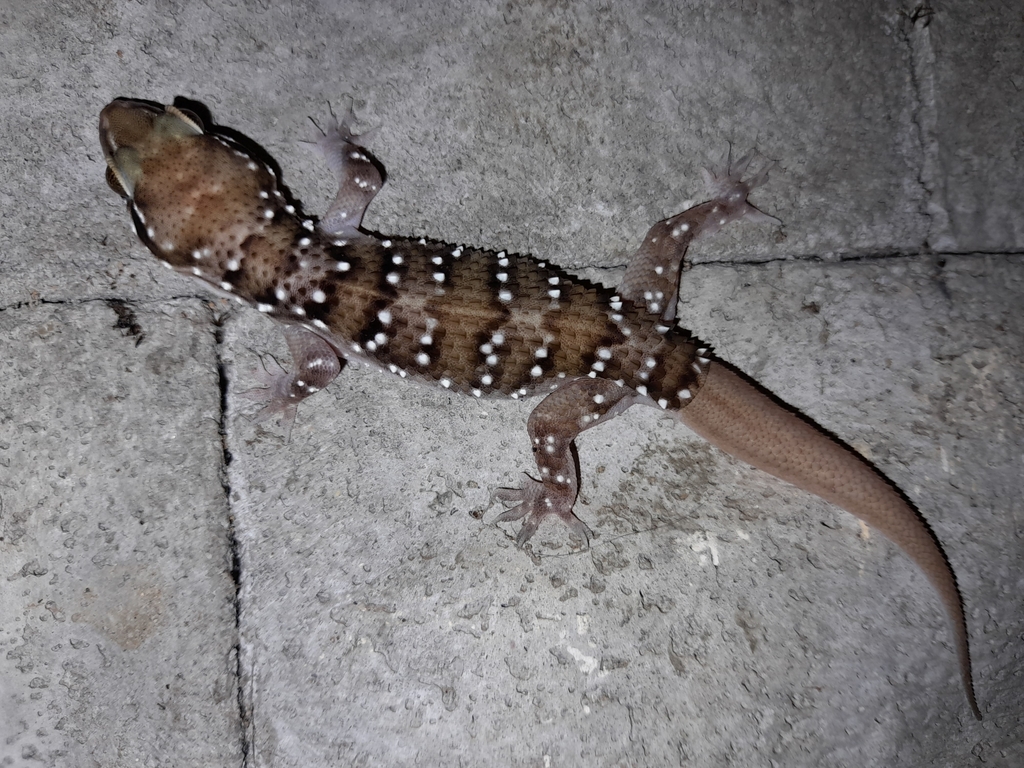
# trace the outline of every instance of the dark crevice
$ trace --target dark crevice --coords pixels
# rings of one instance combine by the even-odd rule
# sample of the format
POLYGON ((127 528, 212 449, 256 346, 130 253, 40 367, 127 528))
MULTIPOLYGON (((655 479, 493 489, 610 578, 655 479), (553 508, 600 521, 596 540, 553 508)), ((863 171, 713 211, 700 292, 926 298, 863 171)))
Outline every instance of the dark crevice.
MULTIPOLYGON (((1003 256, 1012 257, 1024 255, 1024 249, 999 249, 990 251, 974 250, 967 252, 944 252, 925 250, 876 252, 825 257, 813 255, 809 256, 780 256, 743 260, 700 260, 688 263, 683 271, 683 281, 688 270, 696 267, 725 269, 743 267, 757 267, 777 264, 802 265, 836 265, 852 263, 879 263, 894 262, 898 260, 921 259, 933 260, 938 258, 948 260, 956 258, 975 259, 982 259, 994 256, 1003 256)), ((603 266, 581 267, 576 270, 590 269, 604 273, 624 270, 627 265, 623 264, 603 266)))
POLYGON ((52 299, 38 298, 22 301, 17 301, 5 306, 0 306, 0 312, 29 308, 42 305, 67 306, 71 307, 99 303, 107 304, 116 303, 132 307, 159 306, 169 301, 192 300, 203 302, 214 302, 222 300, 218 297, 203 293, 174 295, 149 299, 140 299, 114 295, 97 295, 84 298, 52 299))
POLYGON ((911 91, 911 104, 910 123, 916 132, 920 158, 917 175, 917 181, 923 195, 920 213, 929 222, 922 248, 927 251, 940 250, 955 242, 951 229, 949 209, 945 186, 945 176, 941 168, 941 154, 937 133, 939 121, 936 104, 935 57, 929 27, 936 12, 924 1, 908 11, 900 11, 895 38, 906 49, 908 66, 907 74, 911 91))
POLYGON ((242 768, 250 764, 251 741, 249 728, 251 703, 246 697, 244 666, 245 661, 242 647, 243 573, 242 547, 233 510, 231 480, 229 470, 232 460, 228 437, 228 400, 229 378, 223 353, 224 345, 224 331, 226 316, 216 312, 213 318, 220 399, 219 420, 219 431, 222 453, 222 462, 220 476, 228 511, 228 539, 231 557, 230 570, 234 588, 233 602, 235 617, 235 642, 233 648, 237 689, 236 694, 239 715, 241 762, 242 768))

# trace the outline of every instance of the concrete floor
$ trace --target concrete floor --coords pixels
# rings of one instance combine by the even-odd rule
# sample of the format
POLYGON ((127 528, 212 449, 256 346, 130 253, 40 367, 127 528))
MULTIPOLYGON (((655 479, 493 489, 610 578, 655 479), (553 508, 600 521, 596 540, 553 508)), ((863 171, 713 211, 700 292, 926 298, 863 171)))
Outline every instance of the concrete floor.
POLYGON ((747 3, 423 3, 35 3, 17 0, 0 8, 0 201, 0 577, 0 766, 674 765, 801 766, 1024 765, 1024 573, 1024 18, 1007 3, 938 4, 932 14, 894 3, 788 4, 784 14, 747 3), (872 459, 917 503, 944 545, 964 592, 983 723, 969 717, 944 616, 927 581, 896 548, 843 512, 721 455, 664 414, 639 408, 580 439, 581 515, 599 536, 588 552, 573 551, 563 528, 544 526, 527 553, 512 546, 515 528, 472 517, 492 487, 513 484, 532 464, 524 426, 532 403, 472 400, 354 369, 302 407, 289 444, 272 424, 254 423, 237 393, 253 387, 260 354, 286 358, 278 330, 255 311, 231 306, 161 268, 134 237, 121 201, 105 186, 96 115, 111 98, 194 99, 274 155, 294 193, 315 213, 332 194, 330 175, 298 140, 349 93, 390 177, 364 223, 379 231, 534 253, 612 285, 649 225, 702 197, 699 169, 728 147, 756 147, 779 165, 754 201, 785 226, 738 225, 698 245, 682 287, 679 318, 727 358, 872 459))

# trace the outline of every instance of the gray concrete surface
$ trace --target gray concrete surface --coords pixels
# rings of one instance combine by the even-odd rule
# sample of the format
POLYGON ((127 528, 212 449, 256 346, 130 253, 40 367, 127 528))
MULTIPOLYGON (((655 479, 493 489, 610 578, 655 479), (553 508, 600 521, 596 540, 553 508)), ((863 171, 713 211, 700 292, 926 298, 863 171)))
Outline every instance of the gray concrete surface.
POLYGON ((742 3, 555 4, 259 3, 15 3, 0 7, 0 201, 0 567, 0 766, 112 766, 545 765, 1014 766, 1024 764, 1021 663, 1024 647, 1024 340, 1024 18, 1005 3, 936 4, 930 14, 899 3, 789 4, 784 12, 742 3), (219 301, 162 269, 134 239, 121 203, 105 186, 95 118, 111 97, 194 98, 277 157, 287 183, 314 213, 331 195, 329 175, 297 138, 350 93, 391 176, 365 222, 380 231, 534 252, 612 284, 649 225, 702 196, 699 168, 726 148, 756 146, 779 165, 756 202, 786 223, 782 231, 743 224, 699 245, 681 293, 680 318, 732 361, 870 457, 917 502, 941 539, 963 586, 984 723, 968 716, 943 615, 929 586, 900 552, 848 515, 719 454, 663 414, 638 409, 581 439, 582 515, 599 536, 589 552, 573 552, 558 526, 543 527, 528 553, 512 547, 512 529, 472 517, 493 486, 513 484, 531 464, 524 426, 531 403, 473 401, 353 369, 303 407, 291 438, 248 417, 241 399, 262 353, 284 358, 281 338, 265 318, 219 301))

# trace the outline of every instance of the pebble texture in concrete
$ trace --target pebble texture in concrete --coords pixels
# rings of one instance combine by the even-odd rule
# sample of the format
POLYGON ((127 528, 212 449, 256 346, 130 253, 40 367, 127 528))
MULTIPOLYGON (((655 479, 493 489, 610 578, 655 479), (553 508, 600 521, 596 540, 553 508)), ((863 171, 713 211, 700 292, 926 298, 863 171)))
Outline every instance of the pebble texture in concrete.
POLYGON ((1024 19, 1008 6, 977 2, 925 9, 891 3, 789 4, 784 12, 742 3, 344 3, 15 3, 0 8, 0 202, 0 766, 669 765, 805 766, 1022 765, 1021 662, 1024 655, 1024 181, 1023 153, 1024 19), (754 200, 785 226, 738 225, 696 246, 680 295, 679 319, 739 367, 869 457, 916 502, 944 545, 964 593, 983 723, 973 721, 962 696, 945 618, 928 583, 899 550, 843 512, 722 455, 660 411, 638 408, 580 439, 581 515, 598 535, 589 551, 575 551, 558 525, 545 525, 525 553, 511 544, 516 529, 473 517, 494 486, 513 485, 532 464, 524 423, 534 402, 477 401, 354 368, 302 407, 289 444, 274 424, 254 422, 238 394, 254 386, 261 354, 286 359, 278 330, 255 311, 230 305, 163 269, 134 238, 122 202, 105 186, 97 114, 111 98, 193 99, 275 156, 293 193, 314 213, 332 196, 330 175, 298 138, 350 93, 390 178, 364 222, 375 230, 534 253, 613 285, 650 224, 702 198, 699 169, 727 149, 755 146, 778 165, 754 200))

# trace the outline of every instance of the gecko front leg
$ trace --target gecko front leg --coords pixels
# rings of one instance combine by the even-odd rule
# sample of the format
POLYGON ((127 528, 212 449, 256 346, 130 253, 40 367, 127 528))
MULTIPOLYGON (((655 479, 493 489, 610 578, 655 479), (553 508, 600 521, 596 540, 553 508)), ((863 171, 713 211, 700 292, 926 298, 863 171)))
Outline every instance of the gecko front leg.
MULTIPOLYGON (((316 227, 337 244, 365 236, 359 230, 366 209, 383 185, 383 173, 362 144, 372 135, 372 131, 356 134, 351 130, 355 115, 350 105, 340 124, 332 114, 322 135, 315 141, 316 148, 334 174, 338 184, 335 198, 316 227)), ((262 420, 278 415, 289 437, 301 401, 327 386, 341 371, 343 362, 334 347, 314 332, 295 325, 285 326, 284 333, 293 362, 292 371, 257 369, 256 374, 263 386, 241 394, 248 399, 263 405, 256 418, 262 420)))
POLYGON ((288 440, 301 401, 324 388, 337 377, 343 367, 343 361, 332 346, 316 334, 297 326, 284 326, 283 332, 293 361, 291 374, 279 368, 273 372, 257 368, 257 376, 263 386, 241 393, 242 397, 262 405, 255 419, 261 421, 279 415, 288 440))
POLYGON ((336 177, 338 188, 335 198, 318 225, 323 233, 343 238, 352 238, 360 236, 359 228, 366 209, 383 185, 383 171, 363 145, 374 134, 373 130, 356 135, 352 130, 355 115, 350 105, 340 124, 332 114, 323 135, 316 141, 316 148, 336 177))
POLYGON ((517 545, 522 546, 532 537, 545 517, 552 516, 559 518, 569 527, 571 533, 585 544, 589 543, 592 532, 573 512, 579 486, 579 477, 573 453, 573 443, 578 434, 619 414, 641 399, 636 392, 613 381, 593 378, 580 378, 563 384, 545 398, 532 412, 528 421, 528 432, 540 479, 525 476, 523 488, 517 489, 498 489, 492 493, 491 500, 519 503, 497 517, 498 522, 525 520, 516 538, 517 545))

